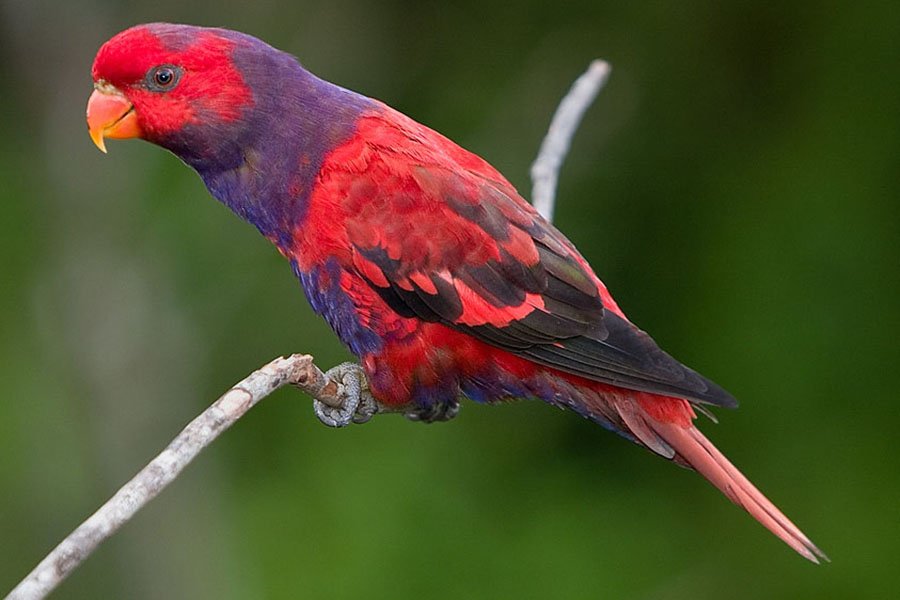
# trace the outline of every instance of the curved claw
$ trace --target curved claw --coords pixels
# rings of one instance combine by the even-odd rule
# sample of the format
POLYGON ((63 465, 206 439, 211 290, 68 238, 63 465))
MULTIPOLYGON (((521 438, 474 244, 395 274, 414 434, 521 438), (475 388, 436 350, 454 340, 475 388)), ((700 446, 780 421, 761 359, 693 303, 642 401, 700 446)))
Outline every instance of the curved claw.
POLYGON ((458 399, 450 402, 438 402, 427 408, 417 408, 407 412, 404 415, 408 420, 427 423, 432 423, 440 421, 448 421, 456 417, 459 412, 460 406, 458 399))
POLYGON ((327 379, 335 382, 338 386, 337 396, 343 400, 342 405, 338 407, 329 406, 317 400, 313 401, 314 411, 318 419, 324 424, 330 427, 343 427, 353 423, 366 423, 378 410, 378 406, 368 390, 365 375, 360 365, 348 362, 329 369, 325 374, 327 379))

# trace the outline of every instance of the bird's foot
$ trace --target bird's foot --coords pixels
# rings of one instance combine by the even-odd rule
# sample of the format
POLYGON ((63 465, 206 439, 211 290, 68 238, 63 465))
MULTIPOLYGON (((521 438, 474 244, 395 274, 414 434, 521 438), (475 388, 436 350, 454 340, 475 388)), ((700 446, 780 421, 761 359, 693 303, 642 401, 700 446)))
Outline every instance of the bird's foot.
POLYGON ((340 406, 332 406, 318 400, 313 401, 314 411, 318 419, 324 424, 331 427, 343 427, 353 423, 364 423, 371 419, 373 415, 379 411, 379 407, 369 391, 367 378, 361 366, 355 363, 346 362, 329 369, 325 374, 326 381, 337 385, 337 390, 333 396, 341 400, 340 406))
POLYGON ((436 402, 430 406, 426 407, 417 407, 404 413, 404 416, 411 421, 417 421, 427 423, 431 423, 441 421, 448 421, 457 416, 460 406, 458 399, 453 399, 450 401, 444 401, 436 402))

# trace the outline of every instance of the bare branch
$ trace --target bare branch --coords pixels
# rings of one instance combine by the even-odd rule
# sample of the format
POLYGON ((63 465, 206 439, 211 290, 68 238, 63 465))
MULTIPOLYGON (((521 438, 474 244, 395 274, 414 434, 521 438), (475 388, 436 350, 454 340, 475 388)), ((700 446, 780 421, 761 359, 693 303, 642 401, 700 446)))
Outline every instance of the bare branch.
POLYGON ((559 105, 553 117, 547 133, 541 145, 539 153, 531 168, 531 176, 533 185, 532 196, 532 203, 543 217, 552 223, 555 201, 555 197, 559 170, 569 150, 572 138, 586 110, 591 104, 607 80, 610 70, 609 63, 599 59, 592 62, 586 72, 577 79, 559 105))
MULTIPOLYGON (((277 358, 236 384, 189 424, 166 448, 65 539, 21 582, 9 594, 5 600, 37 600, 45 597, 91 554, 101 542, 108 538, 173 481, 200 452, 262 399, 285 385, 295 385, 321 404, 337 409, 346 408, 349 395, 354 393, 353 386, 338 378, 348 374, 338 369, 325 374, 314 364, 311 355, 295 355, 277 358)), ((596 96, 608 76, 608 63, 596 59, 574 84, 559 106, 531 170, 534 205, 549 221, 552 216, 558 172, 568 151, 571 139, 584 112, 596 96)), ((376 412, 383 412, 385 407, 374 404, 362 408, 352 415, 352 422, 363 422, 376 412)))
POLYGON ((259 401, 278 389, 288 384, 295 385, 319 401, 332 406, 341 404, 341 387, 335 382, 329 381, 308 355, 293 355, 287 358, 277 358, 236 384, 189 424, 182 431, 166 448, 65 539, 7 596, 5 600, 31 600, 45 597, 107 538, 116 531, 177 477, 184 468, 211 442, 234 423, 259 401))

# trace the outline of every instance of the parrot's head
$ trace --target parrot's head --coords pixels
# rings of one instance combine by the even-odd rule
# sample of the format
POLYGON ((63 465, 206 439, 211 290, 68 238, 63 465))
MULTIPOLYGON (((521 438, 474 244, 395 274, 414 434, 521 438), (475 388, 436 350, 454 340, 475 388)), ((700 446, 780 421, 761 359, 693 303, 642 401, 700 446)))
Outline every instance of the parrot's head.
POLYGON ((138 25, 113 36, 98 51, 92 69, 94 88, 87 105, 87 124, 92 141, 105 153, 105 138, 141 138, 170 150, 199 173, 212 194, 270 237, 289 231, 298 211, 290 209, 308 194, 324 157, 351 136, 360 115, 377 105, 370 99, 320 79, 305 70, 295 58, 247 34, 221 29, 162 23, 138 25))
POLYGON ((103 45, 97 53, 92 70, 94 89, 87 106, 87 119, 90 136, 99 149, 105 152, 105 138, 142 138, 171 150, 189 162, 198 161, 220 154, 226 147, 241 145, 253 131, 254 109, 261 102, 248 82, 248 76, 266 72, 281 53, 253 37, 227 30, 158 23, 137 26, 119 33, 103 45))

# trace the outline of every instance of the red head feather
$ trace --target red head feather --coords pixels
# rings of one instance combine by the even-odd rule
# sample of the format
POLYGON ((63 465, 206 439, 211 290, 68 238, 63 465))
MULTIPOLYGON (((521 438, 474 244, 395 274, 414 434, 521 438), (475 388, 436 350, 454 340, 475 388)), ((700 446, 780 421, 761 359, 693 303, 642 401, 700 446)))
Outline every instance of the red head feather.
POLYGON ((141 128, 148 139, 155 140, 180 130, 186 125, 209 119, 230 122, 240 118, 244 111, 253 104, 253 94, 232 59, 234 49, 245 41, 229 31, 165 24, 150 24, 135 27, 119 33, 102 46, 97 55, 91 72, 97 86, 111 85, 123 94, 134 106, 141 128), (176 78, 173 85, 165 89, 154 82, 154 74, 158 68, 169 68, 176 78))

